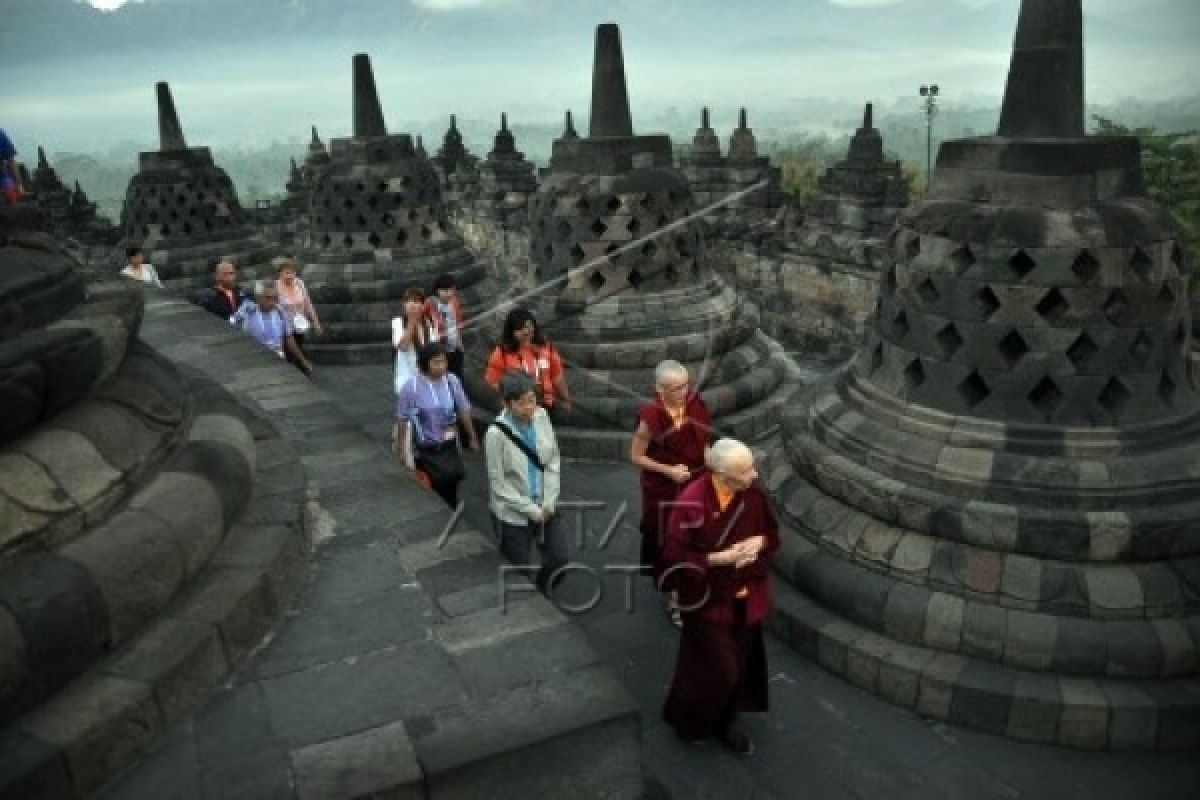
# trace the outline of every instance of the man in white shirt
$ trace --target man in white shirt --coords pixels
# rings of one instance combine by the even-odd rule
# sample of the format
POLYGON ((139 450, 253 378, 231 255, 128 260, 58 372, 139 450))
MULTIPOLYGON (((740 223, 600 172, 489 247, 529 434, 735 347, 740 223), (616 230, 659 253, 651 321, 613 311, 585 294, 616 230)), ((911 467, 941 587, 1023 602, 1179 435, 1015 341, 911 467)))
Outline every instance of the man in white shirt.
POLYGON ((122 269, 121 274, 132 279, 149 284, 157 288, 163 288, 163 285, 153 265, 145 262, 143 249, 139 246, 131 245, 126 248, 127 265, 122 269))

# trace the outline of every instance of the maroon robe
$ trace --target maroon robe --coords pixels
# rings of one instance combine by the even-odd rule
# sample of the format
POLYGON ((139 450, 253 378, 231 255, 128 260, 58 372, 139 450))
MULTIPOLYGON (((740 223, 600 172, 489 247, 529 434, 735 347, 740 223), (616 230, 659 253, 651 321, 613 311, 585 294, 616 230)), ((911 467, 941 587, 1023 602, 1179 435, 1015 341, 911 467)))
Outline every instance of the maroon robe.
MULTIPOLYGON (((711 416, 699 394, 694 394, 686 401, 684 422, 677 430, 673 426, 673 421, 659 398, 639 409, 639 423, 645 423, 651 437, 645 455, 656 462, 669 465, 686 464, 697 476, 704 471, 704 450, 711 438, 711 416)), ((663 529, 672 504, 687 484, 678 484, 665 475, 643 469, 641 473, 641 562, 645 572, 658 581, 662 571, 663 529)))
POLYGON ((761 623, 770 609, 769 561, 779 544, 777 521, 767 498, 757 484, 735 494, 724 512, 720 510, 710 476, 687 485, 668 521, 663 557, 666 568, 665 588, 679 590, 681 604, 686 610, 674 678, 664 709, 664 718, 683 737, 690 740, 725 734, 738 711, 767 711, 767 673, 761 623), (754 563, 742 568, 707 566, 707 555, 758 535, 766 535, 766 544, 754 563), (747 592, 744 598, 737 597, 744 588, 747 592))

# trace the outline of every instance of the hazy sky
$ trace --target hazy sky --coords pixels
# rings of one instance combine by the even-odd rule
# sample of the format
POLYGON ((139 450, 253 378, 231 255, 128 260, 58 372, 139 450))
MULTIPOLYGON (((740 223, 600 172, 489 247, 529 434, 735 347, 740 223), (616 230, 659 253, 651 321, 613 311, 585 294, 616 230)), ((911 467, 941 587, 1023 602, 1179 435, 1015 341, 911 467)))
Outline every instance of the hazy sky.
MULTIPOLYGON (((268 36, 251 43, 158 47, 154 40, 130 42, 128 49, 99 51, 89 42, 78 42, 75 59, 4 61, 0 51, 0 124, 23 141, 34 140, 54 149, 99 151, 124 140, 149 141, 156 138, 153 82, 170 80, 188 139, 208 145, 254 144, 303 136, 314 123, 328 136, 346 136, 350 126, 350 59, 360 49, 371 53, 388 128, 399 131, 450 115, 491 120, 505 110, 516 123, 556 121, 568 106, 584 117, 588 104, 594 24, 607 21, 620 22, 635 126, 672 108, 691 114, 706 104, 714 108, 714 122, 726 126, 740 104, 749 107, 753 119, 783 113, 810 127, 829 126, 866 100, 916 110, 915 90, 921 83, 939 82, 948 105, 991 106, 1003 90, 1018 0, 961 0, 976 9, 970 30, 951 30, 939 11, 958 4, 947 0, 826 0, 831 5, 896 7, 856 12, 858 23, 833 27, 819 0, 730 0, 726 3, 679 0, 410 0, 425 16, 394 31, 345 31, 304 40, 268 36)), ((1091 102, 1113 102, 1127 96, 1165 99, 1196 94, 1200 59, 1200 0, 1084 0, 1088 19, 1087 92, 1091 102), (1155 9, 1174 8, 1168 20, 1155 9)), ((86 0, 95 6, 119 7, 123 0, 86 0)), ((346 18, 352 21, 354 0, 342 0, 346 18)), ((20 36, 20 19, 9 19, 12 35, 20 36)), ((185 0, 197 8, 209 0, 185 0)))

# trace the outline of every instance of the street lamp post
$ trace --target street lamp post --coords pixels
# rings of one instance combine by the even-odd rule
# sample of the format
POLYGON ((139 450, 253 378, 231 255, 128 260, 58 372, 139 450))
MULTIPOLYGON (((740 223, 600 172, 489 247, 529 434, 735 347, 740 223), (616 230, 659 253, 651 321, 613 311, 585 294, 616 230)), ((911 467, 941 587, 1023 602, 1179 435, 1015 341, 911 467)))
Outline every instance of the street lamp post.
POLYGON ((939 95, 939 86, 935 84, 927 86, 923 84, 920 88, 920 95, 924 98, 923 109, 927 122, 927 168, 925 190, 926 197, 928 197, 932 174, 932 138, 933 120, 937 113, 937 99, 939 95))

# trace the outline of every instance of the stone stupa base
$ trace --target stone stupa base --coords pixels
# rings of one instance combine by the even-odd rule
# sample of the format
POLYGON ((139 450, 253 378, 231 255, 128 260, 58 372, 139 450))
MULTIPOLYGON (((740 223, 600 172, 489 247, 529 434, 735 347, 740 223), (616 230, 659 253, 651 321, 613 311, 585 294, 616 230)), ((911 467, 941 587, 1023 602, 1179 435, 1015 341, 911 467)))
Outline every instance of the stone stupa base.
MULTIPOLYGON (((551 300, 533 311, 563 359, 573 402, 570 414, 554 407, 551 413, 562 454, 573 458, 626 461, 640 406, 654 398, 654 369, 662 360, 673 359, 687 366, 711 413, 718 436, 731 436, 749 442, 760 442, 777 431, 781 413, 799 383, 796 368, 780 346, 758 330, 758 309, 739 300, 734 292, 715 279, 704 284, 645 295, 630 291, 587 305, 585 320, 570 320, 570 339, 559 339, 551 300), (590 329, 591 335, 585 339, 579 331, 590 329)), ((468 350, 467 387, 474 402, 489 416, 499 408, 496 392, 482 382, 484 365, 493 345, 480 345, 468 350)))
MULTIPOLYGON (((1024 741, 1096 750, 1179 750, 1200 748, 1200 615, 1200 557, 1147 560, 1172 548, 1194 547, 1200 526, 1176 522, 1173 529, 1194 531, 1184 541, 1139 512, 1087 513, 1084 528, 1060 524, 1058 540, 1034 537, 1051 522, 1023 506, 984 499, 983 489, 1004 466, 982 461, 978 444, 989 435, 988 426, 931 413, 909 448, 897 448, 890 464, 868 460, 880 473, 825 450, 806 427, 809 416, 836 419, 850 413, 823 384, 805 390, 785 419, 787 449, 775 451, 762 472, 779 505, 782 546, 775 559, 777 605, 770 624, 780 638, 830 671, 883 698, 930 718, 1024 741), (918 484, 920 468, 978 486, 977 500, 929 491, 918 484), (1114 559, 1114 548, 1130 547, 1138 559, 1114 559), (1033 544, 1052 550, 1031 555, 1033 544), (903 481, 879 473, 906 475, 903 481)), ((1028 457, 1028 471, 1053 474, 1052 457, 1028 457)), ((1177 516, 1196 503, 1181 498, 1166 516, 1177 516)), ((878 432, 862 428, 860 435, 878 442, 878 432)), ((1124 475, 1151 464, 1148 460, 1120 471, 1124 475)), ((1080 518, 1064 506, 1064 518, 1080 518)))
POLYGON ((192 370, 178 370, 143 344, 135 343, 110 381, 94 396, 1 450, 0 499, 10 523, 0 575, 0 672, 7 677, 0 700, 0 797, 89 797, 152 748, 166 733, 201 707, 274 625, 304 583, 312 523, 306 513, 307 481, 297 453, 276 435, 265 418, 253 417, 219 386, 192 370))

